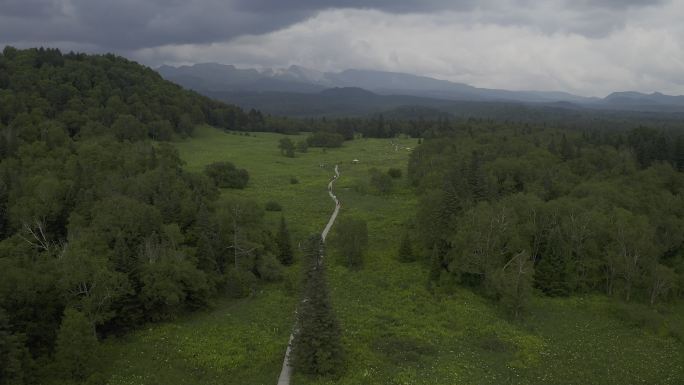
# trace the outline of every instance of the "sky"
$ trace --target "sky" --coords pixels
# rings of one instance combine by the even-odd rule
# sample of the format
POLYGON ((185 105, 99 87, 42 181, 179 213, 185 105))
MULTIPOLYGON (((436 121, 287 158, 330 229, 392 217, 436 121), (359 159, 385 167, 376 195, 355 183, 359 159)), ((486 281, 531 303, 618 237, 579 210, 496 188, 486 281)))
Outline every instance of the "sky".
POLYGON ((151 66, 215 62, 245 67, 285 67, 296 65, 323 71, 338 71, 351 68, 412 73, 484 87, 517 90, 558 90, 588 96, 604 96, 614 91, 659 92, 684 95, 684 0, 290 0, 0 0, 0 46, 32 47, 41 46, 93 53, 113 52, 151 66))

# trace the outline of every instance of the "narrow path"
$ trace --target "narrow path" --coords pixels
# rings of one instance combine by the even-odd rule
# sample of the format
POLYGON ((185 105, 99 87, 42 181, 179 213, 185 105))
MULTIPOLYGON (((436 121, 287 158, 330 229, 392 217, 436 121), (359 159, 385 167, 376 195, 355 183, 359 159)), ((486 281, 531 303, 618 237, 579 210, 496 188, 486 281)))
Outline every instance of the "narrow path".
MULTIPOLYGON (((328 192, 331 198, 335 203, 335 208, 328 222, 322 232, 321 237, 324 242, 331 228, 335 221, 340 209, 341 205, 333 190, 334 182, 340 177, 338 165, 335 165, 335 174, 328 184, 328 192)), ((291 346, 294 335, 294 329, 290 336, 285 354, 281 371, 277 385, 289 385, 292 372, 292 368, 289 363, 289 359, 291 351, 291 346)))

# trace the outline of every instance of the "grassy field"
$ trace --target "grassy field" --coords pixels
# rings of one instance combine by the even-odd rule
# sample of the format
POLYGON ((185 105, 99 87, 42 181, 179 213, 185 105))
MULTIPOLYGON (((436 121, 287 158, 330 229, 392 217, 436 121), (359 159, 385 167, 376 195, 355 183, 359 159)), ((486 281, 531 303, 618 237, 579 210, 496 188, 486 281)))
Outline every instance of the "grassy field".
MULTIPOLYGON (((250 184, 244 191, 224 192, 252 198, 263 204, 272 200, 281 203, 296 242, 312 232, 321 231, 333 207, 325 189, 335 163, 340 165, 341 177, 336 188, 343 205, 340 215, 355 215, 368 220, 370 245, 363 270, 351 271, 329 260, 329 276, 333 303, 344 331, 343 340, 347 363, 340 378, 319 379, 296 375, 292 384, 598 384, 684 384, 684 344, 660 327, 646 327, 623 315, 624 311, 603 297, 558 299, 536 298, 526 319, 512 323, 491 302, 463 288, 451 294, 434 296, 425 288, 426 270, 420 263, 401 264, 395 260, 398 239, 406 220, 414 213, 415 197, 400 178, 392 193, 384 197, 365 192, 369 168, 406 167, 409 151, 404 147, 414 147, 417 140, 399 139, 401 149, 395 151, 389 140, 363 139, 345 143, 341 149, 313 149, 292 159, 281 156, 276 146, 280 135, 263 133, 241 136, 201 127, 194 138, 176 144, 189 170, 199 171, 208 163, 225 159, 250 171, 250 184), (300 183, 290 184, 290 178, 296 177, 300 183)), ((212 310, 194 314, 172 322, 152 325, 122 339, 107 341, 103 346, 111 364, 104 373, 112 384, 276 384, 297 298, 287 283, 263 286, 253 297, 241 300, 220 300, 212 310)), ((666 321, 672 323, 684 323, 684 309, 678 307, 666 321)), ((282 213, 267 213, 267 219, 274 226, 282 213)))

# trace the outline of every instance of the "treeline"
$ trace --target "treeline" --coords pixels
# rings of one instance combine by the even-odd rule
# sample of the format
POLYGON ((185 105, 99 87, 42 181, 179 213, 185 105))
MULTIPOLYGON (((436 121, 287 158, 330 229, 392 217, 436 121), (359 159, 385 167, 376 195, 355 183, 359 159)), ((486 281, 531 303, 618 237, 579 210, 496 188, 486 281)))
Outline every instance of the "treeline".
POLYGON ((520 313, 535 289, 549 296, 564 296, 574 293, 600 292, 629 301, 641 301, 652 304, 683 297, 684 291, 684 180, 681 136, 673 136, 657 130, 640 128, 628 132, 595 134, 582 132, 470 122, 461 128, 434 134, 411 154, 408 177, 421 196, 413 234, 425 258, 430 261, 430 285, 445 288, 455 284, 473 287, 501 301, 515 315, 520 313))
POLYGON ((85 381, 95 374, 98 337, 120 333, 147 322, 167 319, 183 311, 207 306, 214 294, 249 295, 255 281, 280 279, 281 263, 292 263, 292 251, 284 221, 277 237, 263 224, 264 209, 252 201, 227 198, 218 203, 219 187, 245 187, 249 174, 229 163, 211 165, 203 175, 185 172, 176 150, 166 143, 148 140, 190 135, 196 123, 220 124, 224 128, 245 129, 253 119, 238 108, 214 102, 162 80, 155 72, 113 55, 93 56, 40 49, 20 50, 7 47, 0 56, 0 384, 10 384, 85 381))
POLYGON ((43 138, 58 140, 62 131, 69 137, 88 137, 106 134, 121 140, 137 140, 148 138, 159 140, 170 140, 174 135, 183 137, 191 134, 195 125, 205 123, 230 130, 244 130, 262 126, 263 116, 257 111, 245 112, 240 108, 212 100, 163 80, 155 71, 114 55, 88 55, 77 53, 62 54, 58 49, 34 49, 20 50, 7 46, 0 56, 0 124, 4 134, 0 140, 0 155, 5 156, 14 152, 24 142, 43 138))
MULTIPOLYGON (((400 135, 405 135, 416 138, 432 138, 448 136, 454 132, 465 131, 472 131, 474 127, 485 127, 489 130, 512 130, 519 133, 543 130, 548 129, 543 116, 532 122, 526 121, 521 122, 483 118, 456 118, 445 115, 421 115, 420 110, 416 113, 390 114, 388 118, 381 114, 363 118, 338 118, 302 119, 266 116, 262 129, 287 134, 296 134, 300 132, 312 132, 308 145, 316 147, 337 147, 344 141, 360 137, 373 138, 393 138, 400 135)), ((625 121, 621 120, 604 120, 587 120, 563 129, 572 135, 581 137, 580 146, 584 144, 601 145, 609 145, 615 147, 630 146, 636 155, 640 165, 647 165, 654 161, 668 161, 680 170, 684 169, 684 124, 671 122, 663 123, 655 116, 650 120, 625 121)), ((562 145, 558 138, 554 145, 562 145)))

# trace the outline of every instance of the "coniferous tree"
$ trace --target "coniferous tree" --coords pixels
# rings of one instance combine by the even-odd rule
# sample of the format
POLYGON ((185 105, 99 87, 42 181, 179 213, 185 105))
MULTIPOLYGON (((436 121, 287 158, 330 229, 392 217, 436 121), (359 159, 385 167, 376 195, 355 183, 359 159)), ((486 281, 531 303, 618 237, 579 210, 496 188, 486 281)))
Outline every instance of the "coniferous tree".
POLYGON ((307 265, 305 279, 303 297, 297 316, 297 328, 292 345, 291 363, 294 368, 304 373, 315 375, 329 375, 339 372, 344 360, 341 342, 341 328, 335 316, 329 297, 324 266, 322 258, 323 252, 323 246, 319 235, 309 238, 305 247, 307 265))
POLYGON ((467 182, 474 201, 480 201, 486 199, 488 194, 486 175, 482 167, 483 160, 481 154, 478 152, 474 151, 467 171, 467 182))
POLYGON ((98 345, 93 326, 83 313, 69 307, 65 311, 60 328, 58 332, 56 344, 56 361, 61 373, 68 378, 76 380, 82 380, 87 378, 93 371, 94 357, 95 359, 94 351, 98 345))
POLYGON ((566 275, 567 263, 563 256, 563 252, 561 243, 563 242, 562 236, 557 228, 555 229, 547 240, 545 249, 539 261, 535 267, 535 285, 546 294, 550 296, 564 296, 569 294, 569 286, 566 275))
POLYGON ((292 247, 290 234, 284 217, 281 217, 280 225, 277 236, 276 241, 278 248, 278 260, 284 265, 291 265, 294 260, 293 251, 292 247))
POLYGON ((565 134, 562 135, 560 146, 560 155, 562 160, 565 161, 572 159, 574 154, 573 148, 567 139, 565 134))

